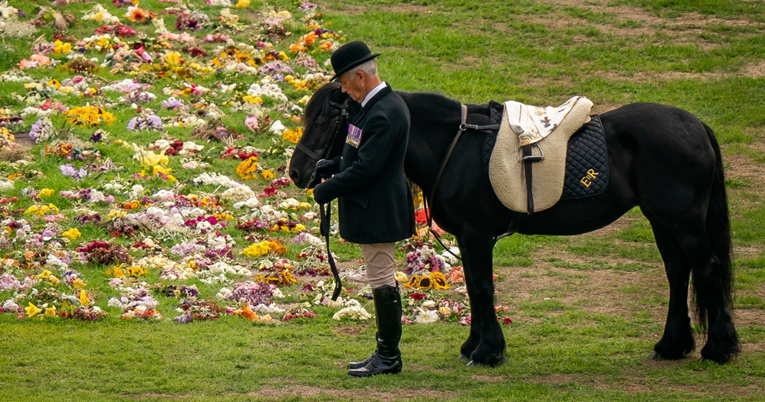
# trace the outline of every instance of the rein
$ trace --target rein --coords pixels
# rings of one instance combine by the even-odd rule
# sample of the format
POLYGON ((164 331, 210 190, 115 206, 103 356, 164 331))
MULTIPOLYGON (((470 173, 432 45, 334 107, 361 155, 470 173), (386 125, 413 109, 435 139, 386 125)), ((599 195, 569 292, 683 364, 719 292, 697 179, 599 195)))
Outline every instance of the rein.
POLYGON ((432 229, 433 221, 429 211, 435 196, 438 185, 448 162, 462 134, 469 129, 478 131, 495 130, 500 128, 500 124, 482 125, 467 124, 468 109, 466 104, 461 105, 461 122, 458 131, 449 148, 439 170, 429 197, 424 196, 424 200, 425 212, 428 224, 428 231, 446 251, 456 258, 461 261, 461 258, 444 245, 439 234, 432 229), (430 204, 428 201, 430 198, 430 204))
MULTIPOLYGON (((329 240, 330 236, 331 214, 331 202, 319 205, 320 213, 320 232, 325 237, 326 249, 329 263, 335 282, 335 286, 331 300, 336 301, 342 290, 342 283, 337 266, 330 250, 330 245, 329 240)), ((331 105, 341 109, 341 117, 337 120, 330 139, 322 150, 318 154, 298 142, 295 147, 305 153, 317 163, 322 160, 321 156, 328 156, 336 140, 344 121, 348 121, 348 98, 341 104, 334 102, 330 102, 331 105)), ((313 174, 309 180, 309 184, 315 180, 316 174, 315 169, 313 174)))

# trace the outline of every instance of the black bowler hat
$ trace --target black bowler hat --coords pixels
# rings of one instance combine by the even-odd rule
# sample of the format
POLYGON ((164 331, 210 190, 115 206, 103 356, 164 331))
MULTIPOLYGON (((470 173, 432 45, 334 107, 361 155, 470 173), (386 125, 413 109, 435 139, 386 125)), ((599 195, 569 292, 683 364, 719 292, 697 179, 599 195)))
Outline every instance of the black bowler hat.
POLYGON ((372 54, 371 52, 365 43, 360 41, 354 41, 344 45, 334 52, 331 57, 331 61, 335 74, 331 79, 332 82, 341 76, 341 75, 355 67, 382 54, 380 53, 372 54))

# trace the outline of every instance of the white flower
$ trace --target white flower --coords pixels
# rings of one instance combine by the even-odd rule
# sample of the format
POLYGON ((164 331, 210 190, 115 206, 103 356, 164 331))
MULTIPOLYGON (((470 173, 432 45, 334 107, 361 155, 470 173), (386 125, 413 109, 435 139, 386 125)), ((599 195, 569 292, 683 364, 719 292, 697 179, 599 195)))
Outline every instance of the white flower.
POLYGON ((341 320, 342 318, 346 318, 354 320, 363 321, 371 319, 373 317, 362 307, 360 306, 344 307, 333 315, 333 320, 341 320))
POLYGON ((277 134, 281 134, 288 129, 287 128, 287 127, 283 125, 280 120, 276 120, 271 126, 269 129, 269 132, 277 134))
POLYGON ((256 197, 254 191, 247 186, 243 185, 241 185, 234 187, 230 188, 222 193, 221 197, 225 200, 237 202, 239 203, 245 200, 251 204, 250 200, 256 197))
POLYGON ((18 311, 19 306, 11 299, 8 299, 3 303, 2 308, 3 312, 14 312, 18 311))
POLYGON ((259 304, 253 308, 252 309, 253 311, 258 313, 265 314, 283 313, 286 311, 285 310, 276 306, 274 302, 269 305, 261 304, 259 304))
POLYGON ((243 201, 238 202, 233 205, 235 209, 240 209, 246 207, 250 209, 258 208, 261 204, 258 198, 255 197, 251 197, 243 201))
POLYGON ((233 292, 229 289, 224 287, 220 289, 218 293, 216 294, 216 298, 223 300, 228 300, 232 298, 233 296, 233 292))
POLYGON ((417 323, 423 324, 427 324, 432 323, 438 321, 439 317, 437 311, 432 311, 425 309, 420 308, 414 320, 417 323))

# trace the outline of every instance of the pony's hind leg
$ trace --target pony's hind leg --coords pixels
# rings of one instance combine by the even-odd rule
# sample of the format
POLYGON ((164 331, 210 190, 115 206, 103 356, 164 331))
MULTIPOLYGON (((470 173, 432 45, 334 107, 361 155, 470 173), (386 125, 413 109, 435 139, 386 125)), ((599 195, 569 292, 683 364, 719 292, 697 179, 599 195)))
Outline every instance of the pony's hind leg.
POLYGON ((667 318, 663 336, 654 347, 651 359, 682 359, 696 347, 692 332, 688 306, 688 290, 691 267, 681 246, 670 231, 656 218, 646 214, 651 224, 658 248, 664 261, 666 274, 670 285, 670 297, 667 318))
POLYGON ((492 265, 492 259, 493 239, 484 232, 478 230, 472 231, 466 230, 458 239, 461 253, 471 307, 471 335, 462 347, 462 354, 469 357, 471 363, 476 364, 494 366, 505 359, 505 340, 494 309, 494 289, 492 265))
MULTIPOLYGON (((706 345, 701 350, 702 359, 723 363, 728 362, 739 350, 739 342, 729 309, 731 295, 730 290, 731 279, 727 268, 715 254, 707 234, 703 219, 683 219, 677 216, 670 232, 683 252, 685 265, 689 267, 693 275, 693 286, 696 314, 701 328, 708 329, 706 345)), ((679 299, 687 298, 687 268, 682 270, 669 267, 671 263, 667 261, 667 273, 670 280, 670 311, 664 337, 655 350, 661 355, 664 350, 662 342, 667 338, 667 344, 672 345, 678 334, 674 328, 686 327, 681 321, 685 322, 687 315, 687 302, 679 299), (667 337, 667 330, 672 336, 667 337)), ((657 238, 657 244, 663 244, 660 248, 663 258, 668 244, 674 251, 673 242, 667 239, 666 233, 670 230, 654 231, 661 233, 657 238)), ((669 348, 668 356, 663 357, 672 358, 672 352, 675 357, 680 350, 669 348)), ((684 336, 680 332, 680 340, 684 336)))

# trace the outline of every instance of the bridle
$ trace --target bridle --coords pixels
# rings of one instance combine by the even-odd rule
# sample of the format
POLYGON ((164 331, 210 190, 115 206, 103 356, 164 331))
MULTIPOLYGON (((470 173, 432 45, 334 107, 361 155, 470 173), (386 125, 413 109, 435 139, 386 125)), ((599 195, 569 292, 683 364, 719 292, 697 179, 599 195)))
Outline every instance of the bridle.
MULTIPOLYGON (((332 148, 340 132, 342 127, 344 127, 343 122, 348 120, 349 98, 346 98, 342 104, 330 100, 330 105, 341 109, 341 116, 337 121, 329 140, 318 154, 299 142, 296 144, 296 148, 303 152, 317 164, 324 159, 321 157, 329 157, 332 148)), ((326 212, 324 205, 319 205, 320 213, 320 232, 325 238, 326 249, 328 260, 335 282, 335 286, 332 297, 332 301, 336 301, 342 290, 342 282, 335 262, 330 249, 329 239, 330 235, 331 211, 331 202, 326 204, 326 212)), ((309 187, 316 179, 316 168, 309 180, 309 187)))
MULTIPOLYGON (((336 140, 343 125, 343 121, 347 121, 348 119, 349 98, 347 98, 341 103, 330 101, 330 105, 340 109, 341 111, 341 115, 334 126, 332 134, 329 140, 325 145, 323 149, 318 152, 310 149, 299 141, 296 145, 296 148, 303 152, 313 161, 317 163, 324 157, 328 156, 336 140)), ((310 183, 313 180, 309 180, 310 183)))

